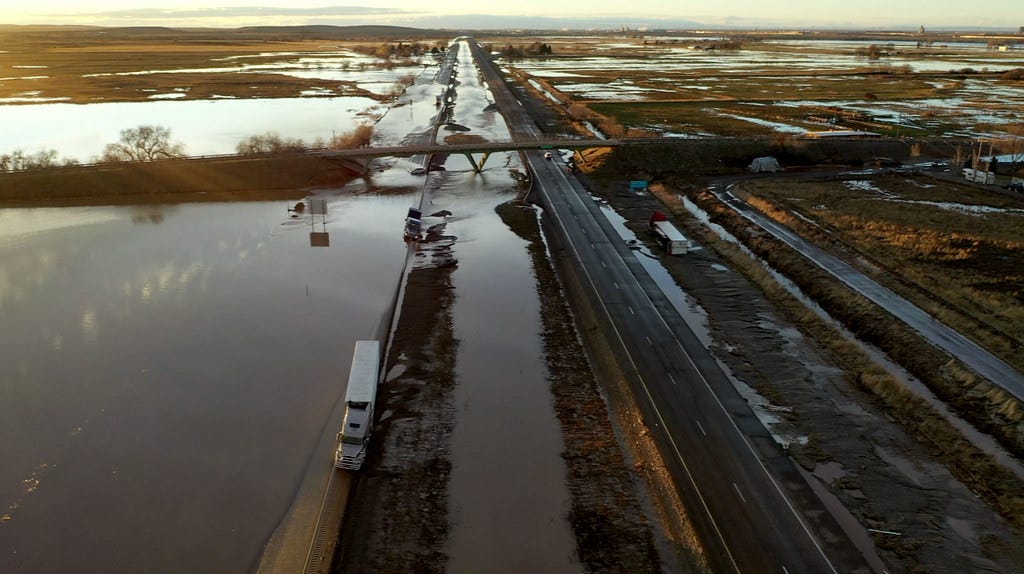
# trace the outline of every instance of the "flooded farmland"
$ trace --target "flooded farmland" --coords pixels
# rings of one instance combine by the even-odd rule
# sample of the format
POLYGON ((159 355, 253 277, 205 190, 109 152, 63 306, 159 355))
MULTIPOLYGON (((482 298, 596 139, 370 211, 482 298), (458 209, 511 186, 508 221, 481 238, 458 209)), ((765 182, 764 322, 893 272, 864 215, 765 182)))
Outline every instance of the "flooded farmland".
POLYGON ((1005 135, 1019 119, 1016 111, 1023 102, 1018 80, 1005 75, 1024 66, 1020 50, 999 51, 978 42, 936 44, 908 41, 833 41, 795 38, 775 40, 743 39, 733 42, 720 38, 640 38, 626 42, 595 38, 558 38, 552 45, 556 58, 526 58, 506 63, 600 113, 617 119, 624 127, 671 136, 736 135, 796 133, 834 129, 860 129, 891 135, 940 137, 1005 135), (876 50, 879 55, 868 57, 868 50, 876 50))
POLYGON ((246 571, 289 504, 335 401, 342 396, 354 340, 370 336, 391 298, 406 249, 392 222, 400 221, 410 200, 402 195, 330 196, 327 221, 314 227, 330 234, 330 248, 311 248, 309 215, 291 219, 283 202, 0 210, 0 388, 0 572, 246 571))
MULTIPOLYGON (((516 572, 601 570, 592 554, 631 545, 644 559, 658 559, 652 535, 641 531, 634 546, 606 535, 644 530, 609 519, 605 537, 587 539, 585 504, 612 498, 636 508, 628 492, 638 466, 612 451, 600 465, 582 461, 579 426, 592 431, 605 419, 604 400, 584 418, 564 406, 579 395, 559 394, 557 340, 580 342, 565 308, 561 340, 550 335, 552 310, 565 303, 553 274, 539 294, 546 262, 533 211, 507 205, 518 194, 525 167, 516 153, 493 153, 481 173, 463 155, 379 159, 357 183, 312 192, 329 203, 327 218, 294 212, 295 201, 0 209, 0 504, 0 571, 251 571, 264 544, 320 474, 351 479, 356 526, 341 546, 358 547, 355 565, 371 560, 376 569, 334 565, 337 571, 383 570, 413 563, 423 570, 516 572), (353 342, 377 332, 406 264, 413 270, 402 315, 409 324, 381 387, 379 418, 367 463, 360 474, 337 473, 329 458, 353 342), (421 203, 428 237, 411 249, 399 236, 407 207, 421 203), (412 408, 417 395, 444 394, 431 413, 412 408), (615 490, 602 480, 617 471, 624 480, 615 490), (402 426, 433 427, 409 439, 402 426), (406 498, 387 498, 387 489, 400 490, 406 498)), ((262 53, 181 59, 165 69, 136 65, 75 76, 90 81, 127 82, 133 97, 83 102, 47 88, 21 91, 3 100, 10 82, 47 85, 60 62, 16 60, 0 83, 1 116, 18 128, 0 139, 0 151, 54 147, 85 161, 122 129, 160 118, 193 155, 230 152, 241 137, 269 131, 309 141, 373 121, 373 145, 426 141, 444 110, 437 141, 506 141, 510 135, 464 43, 457 56, 453 108, 441 107, 433 56, 387 68, 375 57, 322 51, 262 53), (210 77, 242 78, 222 93, 210 77), (404 96, 391 91, 404 74, 404 96)), ((808 119, 808 109, 841 108, 878 122, 919 128, 912 101, 953 112, 972 94, 995 105, 970 109, 991 125, 1010 123, 1015 90, 988 74, 949 86, 945 79, 915 77, 866 98, 876 74, 849 53, 861 43, 822 44, 830 53, 766 42, 761 55, 742 62, 732 53, 602 39, 594 57, 520 63, 551 102, 570 93, 636 127, 669 135, 702 135, 709 119, 743 132, 799 133, 829 118, 808 119)), ((713 323, 677 291, 671 305, 701 326, 705 348, 715 347, 713 323)), ((987 56, 973 45, 968 53, 931 63, 967 66, 987 56)), ((654 260, 641 260, 659 284, 676 286, 673 277, 654 260)), ((610 207, 604 208, 625 240, 637 240, 610 207)), ((821 464, 824 481, 855 466, 821 464)), ((609 427, 604 442, 587 442, 591 450, 619 444, 609 427)), ((928 129, 957 131, 942 115, 928 129)), ((315 491, 300 510, 316 509, 315 491)), ((304 544, 288 549, 309 559, 304 544)))
POLYGON ((326 97, 318 98, 236 99, 79 104, 57 103, 0 106, 0 121, 6 128, 0 135, 0 154, 19 149, 32 153, 40 149, 56 149, 62 157, 89 163, 102 153, 104 145, 118 141, 120 131, 146 124, 158 123, 171 129, 171 141, 183 143, 186 154, 193 156, 231 154, 241 140, 252 135, 275 132, 286 138, 329 140, 333 135, 347 132, 366 119, 359 116, 378 106, 376 101, 362 97, 326 97))

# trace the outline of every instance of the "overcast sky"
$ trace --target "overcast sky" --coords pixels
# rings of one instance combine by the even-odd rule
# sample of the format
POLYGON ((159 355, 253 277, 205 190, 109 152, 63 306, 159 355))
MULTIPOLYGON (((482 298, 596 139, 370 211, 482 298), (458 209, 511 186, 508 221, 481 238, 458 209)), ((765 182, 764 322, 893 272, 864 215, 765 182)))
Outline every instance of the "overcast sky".
MULTIPOLYGON (((236 26, 267 24, 293 25, 304 24, 384 24, 445 27, 445 16, 483 14, 509 17, 508 26, 515 26, 515 18, 523 16, 557 18, 562 26, 565 18, 601 18, 633 25, 639 20, 670 20, 699 22, 711 25, 730 24, 742 26, 847 26, 870 27, 907 26, 1016 28, 1024 25, 1024 0, 998 0, 980 3, 946 0, 787 0, 780 2, 766 2, 762 0, 628 0, 507 0, 503 1, 427 0, 320 0, 265 1, 255 0, 155 0, 151 2, 135 0, 0 0, 0 24, 86 24, 105 25, 236 26)), ((450 27, 463 26, 465 18, 450 27)))

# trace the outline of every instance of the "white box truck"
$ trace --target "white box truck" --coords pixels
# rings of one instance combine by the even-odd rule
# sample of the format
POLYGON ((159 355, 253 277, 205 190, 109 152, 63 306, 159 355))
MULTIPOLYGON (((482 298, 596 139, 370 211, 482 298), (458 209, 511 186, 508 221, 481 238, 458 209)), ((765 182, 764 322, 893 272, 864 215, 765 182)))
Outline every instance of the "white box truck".
POLYGON ((335 467, 347 470, 358 470, 364 462, 372 428, 375 399, 380 366, 380 342, 375 340, 357 341, 350 370, 345 400, 345 411, 342 428, 338 435, 339 442, 335 456, 335 467))
POLYGON ((660 242, 668 254, 672 255, 679 254, 686 254, 690 247, 690 242, 676 227, 669 222, 664 214, 660 212, 654 212, 649 221, 649 225, 652 231, 658 238, 660 242))

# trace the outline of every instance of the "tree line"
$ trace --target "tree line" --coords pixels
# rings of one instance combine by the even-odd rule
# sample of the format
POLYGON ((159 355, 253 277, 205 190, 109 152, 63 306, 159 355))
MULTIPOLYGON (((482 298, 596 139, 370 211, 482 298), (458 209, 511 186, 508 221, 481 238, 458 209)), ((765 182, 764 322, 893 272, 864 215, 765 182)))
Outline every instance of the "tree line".
MULTIPOLYGON (((170 128, 158 125, 141 125, 137 127, 121 130, 119 141, 105 145, 101 155, 93 158, 93 163, 142 162, 186 157, 184 144, 172 141, 170 128)), ((312 149, 352 149, 369 146, 374 132, 373 125, 363 124, 355 127, 351 132, 335 135, 328 139, 318 138, 309 143, 299 139, 282 137, 275 132, 249 136, 240 141, 236 146, 236 152, 241 155, 251 155, 296 152, 312 149)), ((72 158, 59 159, 57 150, 51 149, 30 153, 18 149, 0 156, 0 173, 74 166, 82 163, 72 158)))
MULTIPOLYGON (((550 56, 554 53, 551 44, 534 42, 527 46, 520 45, 516 46, 509 44, 496 50, 500 56, 508 60, 513 60, 522 59, 526 57, 550 56)), ((484 46, 487 51, 491 53, 495 51, 493 44, 488 44, 484 46)))

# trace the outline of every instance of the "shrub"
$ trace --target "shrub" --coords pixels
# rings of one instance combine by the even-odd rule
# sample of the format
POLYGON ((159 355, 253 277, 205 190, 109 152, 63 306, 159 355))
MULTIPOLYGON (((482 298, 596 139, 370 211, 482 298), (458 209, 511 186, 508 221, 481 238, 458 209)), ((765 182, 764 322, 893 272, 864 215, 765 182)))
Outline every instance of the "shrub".
POLYGON ((236 146, 237 153, 243 155, 282 153, 302 151, 308 146, 300 139, 289 139, 283 138, 275 132, 268 132, 261 135, 253 135, 246 138, 239 142, 236 146))
POLYGON ((373 125, 368 124, 363 124, 356 127, 354 131, 339 135, 333 137, 328 146, 333 149, 353 149, 367 147, 370 145, 374 131, 373 125))

